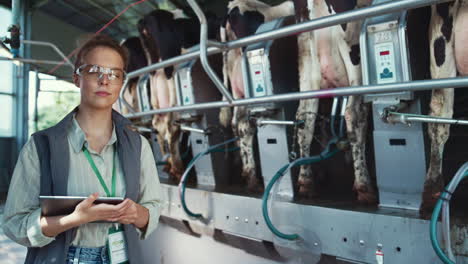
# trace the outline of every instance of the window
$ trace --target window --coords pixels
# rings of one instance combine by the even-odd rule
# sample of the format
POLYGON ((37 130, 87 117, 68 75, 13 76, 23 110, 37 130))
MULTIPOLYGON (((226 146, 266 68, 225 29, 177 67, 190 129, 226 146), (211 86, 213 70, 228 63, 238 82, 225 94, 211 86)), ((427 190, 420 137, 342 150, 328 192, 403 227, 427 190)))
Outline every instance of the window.
POLYGON ((13 131, 12 127, 13 123, 13 111, 12 113, 13 107, 13 99, 11 95, 4 95, 0 94, 0 137, 9 137, 13 136, 13 131))
MULTIPOLYGON (((0 137, 12 137, 14 132, 13 129, 13 84, 12 80, 13 76, 13 67, 12 62, 8 61, 0 61, 0 137)), ((11 22, 11 11, 3 7, 0 7, 0 36, 7 36, 7 27, 11 22)), ((10 54, 4 49, 0 47, 0 56, 6 57, 10 54)))
POLYGON ((38 96, 39 97, 35 98, 36 80, 36 73, 30 70, 29 77, 29 135, 36 131, 48 128, 56 124, 67 114, 75 108, 79 104, 80 98, 79 90, 73 83, 61 80, 58 80, 53 76, 41 73, 39 73, 40 84, 38 96), (37 111, 38 119, 36 124, 34 116, 35 103, 37 99, 37 111))

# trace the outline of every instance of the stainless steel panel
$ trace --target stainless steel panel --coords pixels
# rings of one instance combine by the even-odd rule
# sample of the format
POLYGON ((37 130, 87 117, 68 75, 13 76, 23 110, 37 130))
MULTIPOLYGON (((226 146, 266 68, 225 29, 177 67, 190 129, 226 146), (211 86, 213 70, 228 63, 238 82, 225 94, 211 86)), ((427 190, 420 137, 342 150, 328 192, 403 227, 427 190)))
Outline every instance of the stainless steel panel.
MULTIPOLYGON (((258 143, 260 154, 261 169, 264 182, 264 186, 267 186, 277 171, 290 162, 289 157, 288 144, 286 130, 286 126, 282 125, 266 125, 262 126, 259 126, 257 132, 258 143)), ((288 199, 293 199, 293 187, 290 170, 280 179, 280 181, 276 184, 277 188, 274 193, 288 199)))
MULTIPOLYGON (((286 241, 275 238, 268 229, 261 214, 261 199, 255 198, 238 196, 192 189, 187 189, 187 202, 194 211, 202 213, 207 219, 206 226, 253 239, 269 241, 274 243, 279 252, 287 252, 285 257, 294 255, 281 248, 299 252, 307 252, 311 256, 319 254, 326 254, 353 261, 367 263, 375 263, 375 252, 378 244, 382 244, 385 257, 385 263, 440 263, 431 246, 429 236, 429 221, 417 218, 415 212, 404 210, 396 210, 384 209, 357 211, 338 209, 276 201, 270 208, 273 222, 282 232, 296 232, 302 238, 298 241, 286 241)), ((163 215, 180 220, 185 220, 198 225, 203 224, 198 220, 193 220, 186 217, 182 210, 178 199, 176 187, 163 184, 163 192, 169 205, 163 209, 163 215)))
MULTIPOLYGON (((163 161, 164 158, 161 152, 159 143, 157 141, 156 135, 155 133, 151 133, 150 143, 152 148, 154 158, 156 163, 163 161)), ((161 179, 167 180, 169 179, 169 175, 163 170, 164 166, 165 165, 157 165, 157 169, 158 175, 161 179)))
MULTIPOLYGON (((210 153, 199 158, 195 164, 195 169, 197 177, 197 184, 208 187, 215 188, 215 174, 213 169, 212 158, 210 153)), ((202 152, 206 150, 210 147, 209 137, 205 134, 201 133, 191 132, 190 137, 192 149, 193 157, 202 152)), ((203 125, 199 123, 192 123, 192 128, 205 129, 207 124, 203 125)))

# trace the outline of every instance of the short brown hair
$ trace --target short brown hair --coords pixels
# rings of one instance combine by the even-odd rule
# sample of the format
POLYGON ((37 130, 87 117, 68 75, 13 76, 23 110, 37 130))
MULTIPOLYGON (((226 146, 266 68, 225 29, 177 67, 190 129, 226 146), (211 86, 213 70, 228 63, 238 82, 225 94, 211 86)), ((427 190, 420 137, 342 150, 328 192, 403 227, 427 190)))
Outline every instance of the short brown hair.
POLYGON ((76 57, 75 64, 75 69, 76 69, 83 64, 83 60, 90 51, 97 47, 107 47, 112 49, 116 51, 121 57, 124 63, 124 70, 126 70, 128 61, 128 52, 126 48, 119 45, 117 41, 110 37, 106 35, 94 35, 86 41, 79 49, 76 57))

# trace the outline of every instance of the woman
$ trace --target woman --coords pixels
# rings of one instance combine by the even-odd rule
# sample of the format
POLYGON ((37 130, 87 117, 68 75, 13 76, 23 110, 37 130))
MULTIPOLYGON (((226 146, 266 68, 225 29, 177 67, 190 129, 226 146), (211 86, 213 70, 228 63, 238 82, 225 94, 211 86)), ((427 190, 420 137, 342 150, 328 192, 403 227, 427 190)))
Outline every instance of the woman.
POLYGON ((84 44, 79 51, 75 65, 74 83, 80 90, 81 96, 80 105, 55 126, 35 133, 22 150, 12 178, 4 214, 4 230, 6 235, 16 242, 28 247, 26 263, 128 263, 143 263, 138 252, 137 243, 132 241, 139 236, 143 240, 157 227, 160 211, 160 186, 153 156, 148 143, 143 137, 129 129, 130 122, 111 108, 118 97, 125 77, 125 68, 128 60, 126 51, 113 40, 104 36, 96 36, 84 44), (38 195, 54 195, 87 196, 70 215, 50 216, 42 216, 38 195), (124 201, 117 205, 103 204, 92 204, 100 196, 112 196, 127 197, 124 201))

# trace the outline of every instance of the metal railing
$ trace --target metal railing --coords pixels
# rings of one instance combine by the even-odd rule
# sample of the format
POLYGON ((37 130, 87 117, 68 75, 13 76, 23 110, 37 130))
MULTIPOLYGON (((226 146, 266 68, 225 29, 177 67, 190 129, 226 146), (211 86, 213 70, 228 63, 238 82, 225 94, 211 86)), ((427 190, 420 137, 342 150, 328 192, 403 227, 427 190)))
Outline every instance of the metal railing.
POLYGON ((144 112, 129 114, 125 116, 128 118, 136 118, 148 115, 160 114, 164 113, 217 108, 232 106, 242 106, 272 102, 280 102, 291 101, 315 98, 328 98, 342 96, 401 92, 402 91, 422 91, 427 90, 447 88, 447 87, 456 88, 468 87, 468 77, 461 77, 457 78, 453 78, 429 80, 405 82, 401 83, 348 87, 325 90, 320 90, 282 94, 253 98, 241 99, 235 100, 230 104, 226 101, 220 101, 173 107, 170 108, 156 109, 144 112))
MULTIPOLYGON (((53 49, 66 63, 73 71, 74 67, 74 66, 71 62, 57 46, 49 42, 40 41, 28 40, 21 40, 21 43, 30 45, 43 46, 49 47, 53 49)), ((11 57, 5 57, 1 56, 0 61, 4 60, 13 61, 18 61, 24 63, 40 64, 59 65, 63 64, 63 61, 54 61, 50 60, 34 59, 23 58, 11 57)))
MULTIPOLYGON (((204 51, 193 51, 140 69, 127 74, 127 79, 135 78, 143 74, 151 72, 159 69, 196 59, 201 56, 217 54, 227 50, 246 46, 251 44, 302 33, 345 23, 356 20, 422 7, 444 2, 448 2, 450 0, 400 0, 371 6, 315 19, 305 22, 284 27, 267 32, 258 34, 233 41, 221 43, 207 42, 207 46, 213 45, 217 47, 209 47, 204 51)), ((129 114, 125 116, 129 118, 134 118, 162 113, 204 109, 255 104, 270 102, 288 101, 314 98, 373 93, 379 93, 424 90, 437 89, 451 87, 463 87, 468 85, 466 78, 455 78, 451 79, 428 81, 423 81, 416 84, 410 83, 404 83, 388 85, 349 87, 323 91, 314 91, 298 93, 293 93, 255 98, 241 99, 229 101, 222 101, 198 104, 187 106, 180 106, 162 109, 156 109, 148 111, 129 114), (421 85, 429 85, 426 87, 421 87, 421 85)), ((194 1, 188 0, 193 5, 197 5, 194 1)), ((123 97, 121 99, 126 104, 128 104, 123 97)), ((221 93, 225 92, 217 86, 221 93)))

